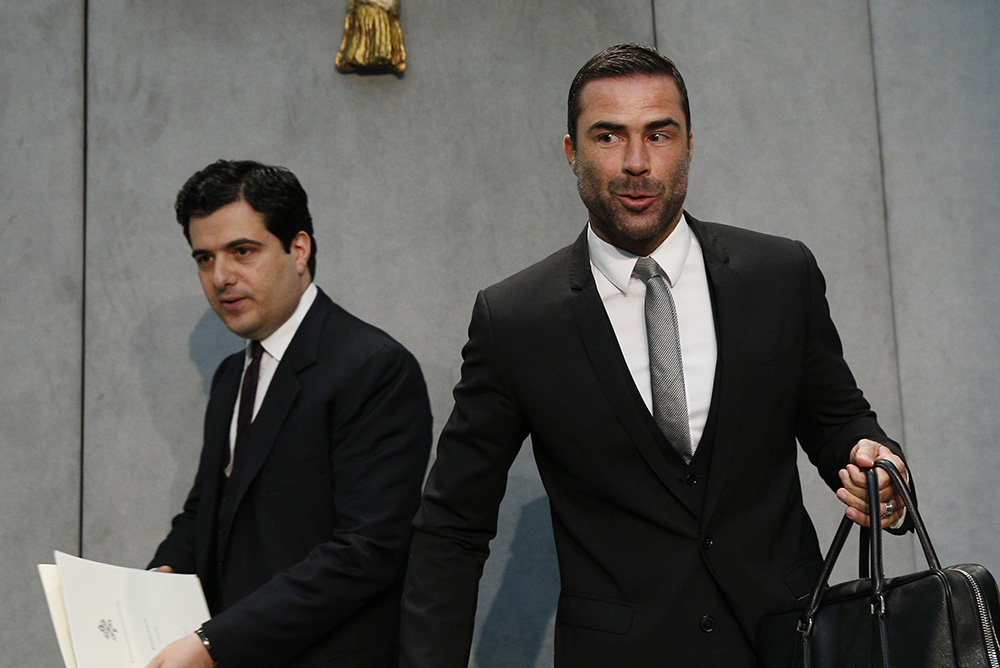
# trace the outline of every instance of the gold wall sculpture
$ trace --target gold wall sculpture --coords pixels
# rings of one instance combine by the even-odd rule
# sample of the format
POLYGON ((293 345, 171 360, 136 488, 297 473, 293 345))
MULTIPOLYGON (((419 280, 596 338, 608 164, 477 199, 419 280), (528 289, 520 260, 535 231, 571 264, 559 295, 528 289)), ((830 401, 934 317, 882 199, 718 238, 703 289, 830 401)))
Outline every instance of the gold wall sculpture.
POLYGON ((348 72, 357 71, 387 71, 401 73, 405 70, 406 58, 402 30, 399 22, 400 0, 349 0, 343 38, 335 63, 340 70, 348 72))

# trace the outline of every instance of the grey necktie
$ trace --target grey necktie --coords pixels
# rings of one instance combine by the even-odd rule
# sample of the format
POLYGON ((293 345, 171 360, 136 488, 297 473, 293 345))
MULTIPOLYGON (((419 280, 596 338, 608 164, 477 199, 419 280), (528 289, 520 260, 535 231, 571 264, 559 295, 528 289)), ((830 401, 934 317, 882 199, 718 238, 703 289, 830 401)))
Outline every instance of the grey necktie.
POLYGON ((639 257, 632 273, 646 284, 645 315, 649 353, 649 362, 653 404, 653 417, 670 443, 687 464, 693 455, 676 312, 670 289, 658 264, 651 257, 639 257))

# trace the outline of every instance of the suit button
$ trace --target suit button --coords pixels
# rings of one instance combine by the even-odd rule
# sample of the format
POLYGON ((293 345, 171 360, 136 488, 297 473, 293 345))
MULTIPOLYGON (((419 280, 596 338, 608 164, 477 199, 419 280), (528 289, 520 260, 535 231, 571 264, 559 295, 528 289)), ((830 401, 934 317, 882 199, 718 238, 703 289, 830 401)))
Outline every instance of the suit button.
POLYGON ((702 617, 699 623, 699 627, 703 632, 710 633, 714 630, 715 626, 715 621, 713 617, 707 615, 702 617))
POLYGON ((711 549, 714 544, 714 538, 710 535, 706 535, 702 541, 702 545, 705 550, 711 549))
POLYGON ((698 483, 698 479, 697 475, 693 474, 689 474, 685 476, 684 482, 688 486, 694 486, 698 483))

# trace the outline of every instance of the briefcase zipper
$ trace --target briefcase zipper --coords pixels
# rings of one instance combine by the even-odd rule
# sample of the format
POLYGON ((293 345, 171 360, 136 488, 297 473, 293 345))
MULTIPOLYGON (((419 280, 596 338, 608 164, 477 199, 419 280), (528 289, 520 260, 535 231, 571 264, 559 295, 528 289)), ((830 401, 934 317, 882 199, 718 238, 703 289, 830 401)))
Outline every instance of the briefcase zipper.
POLYGON ((1000 668, 1000 657, 998 657, 998 641, 986 603, 978 584, 971 574, 959 568, 952 568, 956 571, 963 575, 972 588, 978 609, 980 622, 982 627, 984 638, 984 642, 989 659, 990 668, 1000 668))

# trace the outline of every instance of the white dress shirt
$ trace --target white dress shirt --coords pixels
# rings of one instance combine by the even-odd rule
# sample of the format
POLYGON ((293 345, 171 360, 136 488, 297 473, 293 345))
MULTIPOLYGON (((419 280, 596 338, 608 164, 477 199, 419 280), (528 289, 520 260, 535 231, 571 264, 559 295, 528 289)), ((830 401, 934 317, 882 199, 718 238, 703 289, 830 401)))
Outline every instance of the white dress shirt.
MULTIPOLYGON (((651 255, 666 276, 676 308, 692 444, 696 449, 706 426, 713 391, 717 358, 717 341, 707 275, 700 245, 683 216, 677 227, 651 255)), ((633 380, 648 409, 652 412, 652 395, 649 370, 649 360, 644 308, 646 284, 632 275, 637 256, 622 250, 599 238, 591 226, 588 230, 588 246, 593 274, 601 297, 633 380)))
MULTIPOLYGON (((260 342, 263 348, 251 421, 256 415, 266 394, 268 387, 283 356, 316 297, 318 290, 314 283, 311 283, 303 293, 293 314, 269 336, 260 342)), ((241 381, 241 388, 237 397, 231 422, 229 440, 230 456, 225 473, 228 477, 232 470, 242 386, 241 381)), ((251 361, 250 342, 247 341, 244 364, 244 374, 251 361)))

